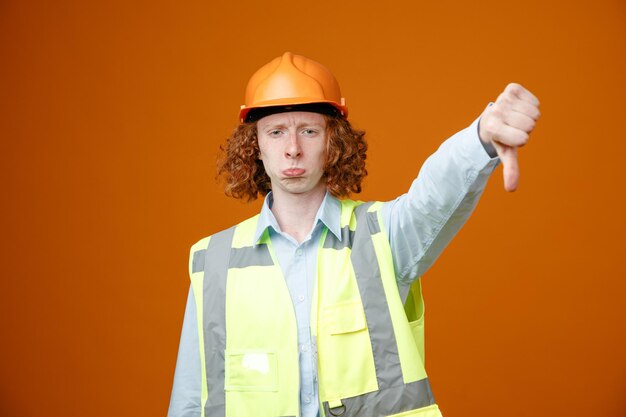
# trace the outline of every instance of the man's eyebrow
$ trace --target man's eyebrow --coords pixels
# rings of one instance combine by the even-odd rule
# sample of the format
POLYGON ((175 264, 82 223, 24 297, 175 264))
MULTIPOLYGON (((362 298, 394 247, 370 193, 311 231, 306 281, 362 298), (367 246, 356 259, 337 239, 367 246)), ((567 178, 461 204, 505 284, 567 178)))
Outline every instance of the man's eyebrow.
POLYGON ((298 125, 299 126, 323 126, 323 123, 321 122, 313 121, 311 122, 303 122, 298 125))
MULTIPOLYGON (((296 128, 309 127, 316 127, 323 128, 324 124, 319 122, 313 121, 311 122, 302 122, 297 125, 296 124, 296 128)), ((258 127, 263 130, 268 129, 281 128, 288 127, 288 124, 284 123, 272 123, 262 126, 258 127)))
POLYGON ((287 126, 283 123, 271 123, 260 127, 260 129, 270 129, 286 127, 287 126))

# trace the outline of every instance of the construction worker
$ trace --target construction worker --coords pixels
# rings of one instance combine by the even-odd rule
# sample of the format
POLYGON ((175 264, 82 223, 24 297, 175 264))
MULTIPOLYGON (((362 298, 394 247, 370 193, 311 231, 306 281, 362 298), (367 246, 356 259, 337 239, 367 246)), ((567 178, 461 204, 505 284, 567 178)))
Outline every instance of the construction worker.
POLYGON ((512 84, 468 127, 450 138, 425 162, 408 193, 392 201, 360 203, 344 197, 361 191, 367 147, 363 132, 353 128, 348 120, 348 109, 333 75, 319 63, 287 52, 259 69, 249 80, 238 126, 223 147, 218 169, 225 181, 226 194, 247 201, 266 196, 261 213, 231 228, 201 240, 191 248, 189 269, 191 280, 169 410, 169 417, 402 416, 440 417, 424 366, 423 307, 419 277, 429 268, 470 215, 497 163, 503 162, 506 190, 515 190, 518 179, 516 149, 525 144, 539 117, 539 101, 521 85, 512 84))

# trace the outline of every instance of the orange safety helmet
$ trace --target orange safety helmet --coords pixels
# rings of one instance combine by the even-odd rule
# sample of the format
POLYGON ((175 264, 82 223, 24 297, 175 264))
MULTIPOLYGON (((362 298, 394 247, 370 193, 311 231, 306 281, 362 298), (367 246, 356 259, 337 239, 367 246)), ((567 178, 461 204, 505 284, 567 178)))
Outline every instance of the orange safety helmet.
POLYGON ((241 106, 240 115, 240 122, 244 122, 250 110, 259 108, 291 106, 296 105, 325 103, 332 106, 346 119, 348 110, 345 104, 345 100, 341 95, 339 84, 331 72, 321 64, 306 57, 285 52, 281 57, 277 57, 254 73, 248 82, 245 95, 245 104, 241 106))

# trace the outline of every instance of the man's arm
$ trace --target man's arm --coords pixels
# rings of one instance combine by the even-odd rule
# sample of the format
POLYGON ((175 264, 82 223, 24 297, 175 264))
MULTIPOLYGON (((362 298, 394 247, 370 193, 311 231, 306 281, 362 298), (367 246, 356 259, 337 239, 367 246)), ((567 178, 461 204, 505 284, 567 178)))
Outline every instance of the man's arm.
POLYGON ((483 191, 489 176, 499 162, 498 158, 490 158, 478 137, 478 119, 467 128, 454 135, 443 143, 424 163, 408 192, 394 200, 384 204, 382 215, 392 250, 397 281, 406 285, 426 272, 471 214, 483 191))
POLYGON ((167 417, 199 417, 201 414, 201 364, 199 350, 197 318, 196 315, 196 307, 192 288, 190 287, 184 319, 173 386, 167 417))
POLYGON ((500 156, 504 166, 505 190, 512 191, 516 190, 519 174, 516 156, 517 147, 525 145, 539 115, 539 102, 532 94, 518 84, 509 84, 495 102, 487 107, 479 119, 443 143, 437 151, 427 159, 408 193, 384 205, 383 218, 392 249, 398 282, 405 285, 424 274, 470 216, 483 191, 489 176, 497 165, 499 159, 491 157, 500 156))

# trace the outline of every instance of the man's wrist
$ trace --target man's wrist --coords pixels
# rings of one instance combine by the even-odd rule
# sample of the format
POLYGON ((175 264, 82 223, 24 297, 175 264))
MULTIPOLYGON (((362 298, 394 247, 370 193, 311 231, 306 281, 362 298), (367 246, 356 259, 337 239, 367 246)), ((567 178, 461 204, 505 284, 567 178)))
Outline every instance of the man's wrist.
MULTIPOLYGON (((478 120, 477 127, 477 134, 480 141, 485 151, 486 151, 490 158, 494 158, 498 156, 497 151, 494 146, 492 142, 483 138, 480 134, 480 122, 482 117, 482 113, 478 120)), ((491 102, 489 102, 487 108, 493 105, 495 103, 491 102)))
POLYGON ((477 124, 477 134, 480 141, 484 149, 489 156, 490 158, 494 158, 498 156, 496 149, 492 142, 483 140, 483 139, 480 135, 480 117, 477 124))

